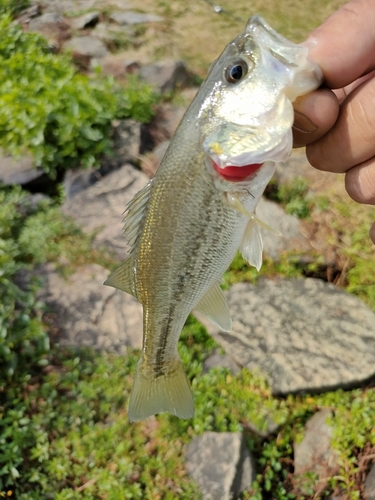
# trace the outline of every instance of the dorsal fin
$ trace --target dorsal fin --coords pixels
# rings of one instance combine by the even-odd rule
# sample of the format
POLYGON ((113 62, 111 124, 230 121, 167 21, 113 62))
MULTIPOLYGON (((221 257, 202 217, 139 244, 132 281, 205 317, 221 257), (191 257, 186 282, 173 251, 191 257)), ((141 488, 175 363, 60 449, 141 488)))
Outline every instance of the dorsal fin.
POLYGON ((220 287, 220 283, 216 281, 206 293, 194 309, 194 310, 210 320, 223 330, 229 332, 232 327, 229 308, 223 293, 220 287))
POLYGON ((130 249, 131 254, 136 242, 139 234, 139 230, 149 198, 150 191, 153 180, 150 180, 134 197, 127 205, 125 211, 125 216, 123 220, 124 226, 124 234, 130 249))

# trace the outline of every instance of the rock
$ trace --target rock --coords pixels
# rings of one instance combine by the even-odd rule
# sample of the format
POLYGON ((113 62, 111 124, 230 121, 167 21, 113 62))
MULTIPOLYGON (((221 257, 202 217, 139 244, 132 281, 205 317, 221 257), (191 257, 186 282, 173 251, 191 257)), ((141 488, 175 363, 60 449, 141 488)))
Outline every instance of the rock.
POLYGON ((121 25, 132 25, 144 23, 159 22, 163 20, 162 18, 156 15, 150 14, 146 14, 130 11, 116 11, 111 14, 110 17, 111 20, 121 25))
POLYGON ((119 259, 125 259, 128 250, 123 233, 123 226, 122 222, 124 209, 126 205, 133 197, 148 181, 147 176, 130 165, 124 165, 123 167, 109 174, 92 186, 86 189, 71 199, 66 201, 62 208, 64 212, 74 217, 78 222, 82 224, 84 230, 88 232, 97 231, 94 241, 95 246, 111 248, 119 259))
POLYGON ((82 191, 86 189, 97 182, 101 177, 99 169, 89 168, 90 169, 85 169, 67 170, 64 177, 63 184, 64 192, 67 200, 69 200, 82 191))
POLYGON ((63 17, 53 12, 47 12, 39 16, 31 19, 28 24, 28 30, 34 32, 38 32, 48 39, 49 43, 55 47, 59 47, 62 41, 66 40, 69 36, 68 32, 69 30, 69 26, 66 22, 63 17))
MULTIPOLYGON (((305 428, 305 434, 303 440, 299 443, 294 443, 294 470, 296 475, 302 475, 309 472, 314 472, 317 476, 318 480, 325 480, 335 474, 339 467, 338 458, 338 454, 331 446, 333 428, 326 423, 327 418, 332 415, 331 409, 323 409, 314 414, 307 422, 305 428)), ((301 478, 301 486, 303 483, 303 478, 301 478)))
POLYGON ((177 88, 185 87, 190 81, 190 76, 185 64, 183 61, 164 61, 153 64, 143 66, 139 72, 140 77, 145 81, 156 88, 161 92, 171 92, 177 88))
POLYGON ((217 350, 212 354, 206 358, 203 364, 203 372, 206 373, 212 368, 221 367, 227 368, 229 370, 235 375, 241 371, 240 367, 236 363, 229 355, 225 354, 220 354, 217 350))
POLYGON ((209 332, 215 339, 238 364, 252 370, 259 370, 265 374, 274 394, 281 394, 302 391, 319 391, 342 387, 352 387, 375 375, 375 314, 359 299, 337 288, 333 285, 316 279, 307 279, 260 279, 257 285, 242 283, 233 285, 226 294, 233 321, 233 330, 229 333, 222 332, 207 321, 203 321, 209 332))
MULTIPOLYGON (((135 29, 130 26, 122 26, 100 22, 91 32, 92 36, 94 36, 102 41, 109 47, 113 46, 114 47, 118 46, 119 43, 125 46, 133 42, 135 38, 135 29)), ((127 53, 125 57, 129 57, 127 53)))
POLYGON ((0 148, 0 182, 7 185, 18 184, 22 185, 40 177, 43 175, 43 170, 35 168, 34 165, 33 159, 30 155, 23 156, 17 160, 10 155, 6 155, 0 148))
POLYGON ((63 346, 86 346, 121 353, 125 353, 127 345, 138 348, 142 345, 142 307, 132 296, 103 285, 110 272, 98 265, 94 264, 82 267, 72 276, 65 280, 57 273, 51 265, 45 266, 42 272, 45 282, 39 296, 47 305, 53 318, 54 334, 51 339, 63 346))
POLYGON ((42 9, 41 11, 41 7, 39 4, 35 4, 21 11, 17 17, 17 21, 22 25, 26 25, 34 18, 41 15, 42 9))
POLYGON ((207 432, 202 435, 195 438, 189 443, 186 455, 186 464, 188 473, 192 476, 201 491, 203 500, 227 500, 235 498, 255 480, 256 475, 252 457, 249 450, 247 449, 244 437, 241 433, 233 433, 227 432, 223 433, 207 432))
POLYGON ((118 120, 113 122, 112 127, 112 134, 114 155, 112 158, 108 158, 109 163, 113 164, 122 165, 128 162, 137 162, 142 148, 142 125, 138 122, 129 118, 128 120, 118 120))
POLYGON ((275 260, 279 260, 282 252, 289 250, 297 250, 301 251, 310 249, 310 245, 304 236, 301 231, 299 219, 295 216, 287 214, 277 203, 269 201, 262 197, 259 202, 256 213, 258 218, 276 231, 281 232, 282 236, 276 234, 267 229, 261 228, 261 232, 264 246, 264 254, 275 260))
POLYGON ((365 500, 375 500, 375 462, 373 462, 371 466, 370 470, 367 475, 364 486, 364 496, 365 500))
POLYGON ((102 41, 97 38, 93 36, 88 35, 86 36, 82 36, 74 37, 65 44, 65 48, 72 51, 74 56, 79 56, 77 57, 85 56, 91 58, 100 58, 106 56, 108 52, 105 45, 102 41))
POLYGON ((95 26, 96 26, 99 21, 99 13, 97 12, 88 12, 88 13, 73 19, 70 23, 71 27, 77 30, 82 30, 86 28, 91 28, 95 26))
POLYGON ((168 103, 163 103, 157 107, 156 113, 149 127, 152 135, 156 144, 162 143, 163 141, 171 139, 174 134, 186 111, 186 106, 182 107, 176 107, 175 105, 168 103))
POLYGON ((138 62, 128 58, 127 54, 119 53, 121 54, 110 54, 103 58, 98 62, 101 67, 103 75, 110 75, 116 78, 124 78, 127 74, 131 74, 135 73, 139 70, 139 66, 138 62))

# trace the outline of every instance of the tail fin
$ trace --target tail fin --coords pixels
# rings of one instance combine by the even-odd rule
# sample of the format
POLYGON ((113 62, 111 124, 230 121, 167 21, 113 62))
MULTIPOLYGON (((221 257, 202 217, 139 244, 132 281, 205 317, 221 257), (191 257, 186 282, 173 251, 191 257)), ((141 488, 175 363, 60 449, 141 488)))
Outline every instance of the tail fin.
POLYGON ((194 403, 192 393, 180 358, 177 357, 166 364, 165 369, 161 375, 156 376, 155 372, 146 365, 141 357, 139 361, 137 367, 129 405, 129 421, 138 421, 160 412, 168 412, 183 419, 192 418, 194 413, 194 403))

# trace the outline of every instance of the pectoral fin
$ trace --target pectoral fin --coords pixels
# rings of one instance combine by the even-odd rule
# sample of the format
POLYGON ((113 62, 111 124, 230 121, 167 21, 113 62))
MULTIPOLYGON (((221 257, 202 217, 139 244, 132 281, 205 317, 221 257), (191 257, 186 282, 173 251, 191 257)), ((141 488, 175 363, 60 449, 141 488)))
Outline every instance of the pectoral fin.
POLYGON ((229 206, 233 209, 247 216, 251 220, 255 222, 265 229, 270 231, 279 236, 282 236, 282 233, 272 228, 262 221, 255 216, 257 215, 250 213, 237 197, 227 192, 226 195, 226 199, 229 206))
POLYGON ((262 263, 262 258, 263 244, 261 235, 258 224, 254 220, 250 220, 247 225, 242 241, 241 245, 240 250, 244 258, 249 264, 253 266, 259 271, 261 267, 262 263))
POLYGON ((132 295, 136 298, 136 293, 134 277, 133 264, 133 257, 129 256, 108 278, 104 283, 104 285, 111 286, 118 289, 123 291, 132 295))
POLYGON ((200 301, 194 310, 210 320, 211 321, 224 331, 230 332, 232 325, 229 308, 219 283, 219 281, 212 286, 200 301))

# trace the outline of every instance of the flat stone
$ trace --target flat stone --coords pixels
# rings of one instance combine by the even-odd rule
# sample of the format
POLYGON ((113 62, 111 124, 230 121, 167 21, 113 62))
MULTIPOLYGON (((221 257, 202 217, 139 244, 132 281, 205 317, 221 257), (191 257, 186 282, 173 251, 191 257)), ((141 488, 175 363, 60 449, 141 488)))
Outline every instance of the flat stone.
POLYGON ((130 11, 119 11, 111 13, 110 17, 111 20, 121 25, 128 24, 132 25, 136 24, 156 22, 159 22, 163 20, 160 16, 155 15, 151 14, 146 14, 130 11))
POLYGON ((299 443, 294 443, 294 471, 296 475, 305 474, 309 472, 313 472, 317 474, 318 480, 330 477, 336 472, 339 466, 338 459, 338 453, 332 448, 331 443, 334 428, 326 423, 327 418, 333 415, 330 409, 323 409, 314 414, 307 422, 305 428, 305 434, 303 440, 299 443))
POLYGON ((85 14, 74 19, 70 21, 70 25, 75 29, 80 30, 93 27, 99 22, 99 12, 89 12, 85 14))
POLYGON ((55 13, 48 12, 36 17, 34 16, 30 21, 28 26, 30 31, 34 31, 43 32, 47 29, 59 27, 64 23, 64 19, 59 14, 55 13))
POLYGON ((276 231, 279 231, 282 235, 282 237, 269 230, 261 228, 261 232, 262 236, 265 254, 275 260, 279 260, 283 252, 293 250, 305 251, 310 249, 310 245, 301 230, 299 219, 295 216, 288 214, 276 203, 268 200, 262 197, 258 204, 256 212, 258 218, 263 222, 276 231))
POLYGON ((169 60, 143 66, 140 70, 139 74, 141 78, 161 92, 171 92, 177 88, 181 88, 187 85, 190 79, 190 75, 184 62, 182 61, 174 61, 169 60))
POLYGON ((0 182, 7 185, 18 184, 25 184, 42 176, 44 170, 35 168, 34 165, 33 158, 29 154, 16 159, 10 155, 6 155, 0 148, 0 182))
POLYGON ((72 51, 74 56, 83 56, 96 58, 100 58, 106 56, 108 52, 105 45, 102 41, 97 38, 93 36, 89 35, 85 36, 73 37, 63 46, 67 49, 72 51))
POLYGON ((227 432, 221 433, 211 432, 207 432, 202 435, 195 438, 189 443, 186 455, 186 462, 187 470, 197 484, 202 494, 203 500, 228 500, 237 497, 241 492, 252 484, 256 477, 255 469, 252 457, 249 450, 247 449, 244 437, 241 433, 233 433, 227 432))
POLYGON ((110 75, 116 78, 123 78, 127 75, 136 73, 139 69, 139 65, 137 61, 130 59, 126 53, 121 53, 117 54, 110 54, 98 61, 101 67, 102 73, 104 75, 110 75))
POLYGON ((260 279, 257 285, 242 283, 233 285, 226 294, 233 321, 233 327, 230 333, 221 332, 207 320, 203 322, 212 336, 240 366, 263 372, 275 394, 283 394, 302 391, 319 391, 343 387, 353 387, 375 375, 375 315, 364 303, 354 296, 338 289, 334 285, 315 279, 260 279))
POLYGON ((364 486, 364 496, 365 500, 375 500, 375 462, 373 462, 371 466, 370 470, 367 475, 366 478, 364 486))
POLYGON ((240 372, 241 370, 237 364, 229 355, 225 354, 221 354, 216 351, 208 357, 205 360, 203 364, 203 369, 204 373, 208 372, 211 368, 221 367, 226 368, 231 371, 234 375, 240 372))
POLYGON ((146 175, 128 164, 104 177, 99 181, 78 194, 66 202, 63 206, 63 211, 72 216, 80 223, 85 231, 90 232, 97 231, 94 241, 95 246, 105 247, 113 250, 118 258, 124 260, 128 253, 128 248, 123 233, 123 223, 122 225, 123 214, 126 205, 133 197, 149 180, 146 175))
POLYGON ((44 266, 42 273, 45 281, 39 296, 47 305, 53 318, 53 340, 63 346, 86 346, 113 352, 124 353, 127 346, 140 348, 142 344, 142 307, 132 296, 103 285, 110 272, 98 265, 94 264, 82 267, 76 273, 65 280, 55 271, 52 265, 44 266))

